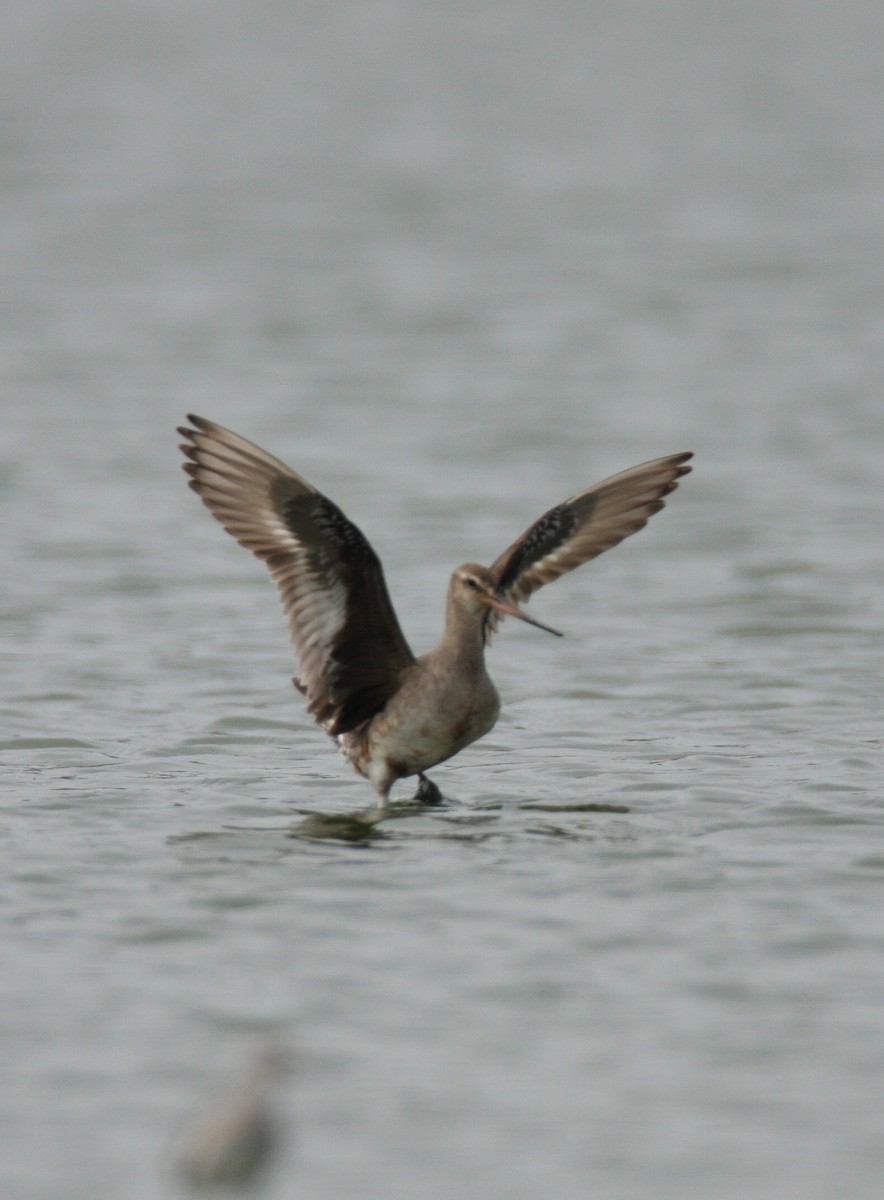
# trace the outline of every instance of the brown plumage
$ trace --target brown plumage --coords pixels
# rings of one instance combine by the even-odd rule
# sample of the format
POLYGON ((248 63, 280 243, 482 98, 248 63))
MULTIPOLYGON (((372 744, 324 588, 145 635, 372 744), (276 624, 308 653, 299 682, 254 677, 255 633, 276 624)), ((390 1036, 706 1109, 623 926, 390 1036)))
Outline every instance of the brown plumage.
MULTIPOLYGON (((678 486, 678 480, 692 469, 686 465, 693 452, 685 452, 637 465, 582 491, 546 512, 497 558, 490 568, 497 593, 513 603, 527 600, 536 590, 614 546, 643 527, 652 515, 664 507, 664 498, 678 486)), ((489 609, 485 619, 486 643, 501 618, 495 609, 489 609)))
POLYGON ((424 799, 438 799, 438 791, 422 774, 490 730, 498 716, 499 700, 485 669, 483 649, 503 615, 512 615, 554 633, 517 608, 517 602, 642 528, 689 469, 690 451, 636 466, 579 493, 546 512, 488 568, 468 563, 454 571, 449 586, 445 631, 437 649, 417 659, 411 652, 392 608, 380 561, 366 538, 332 501, 277 459, 236 434, 206 419, 189 415, 192 428, 181 427, 191 486, 232 537, 265 561, 278 586, 291 631, 299 669, 296 685, 307 697, 309 710, 328 733, 339 740, 343 755, 374 784, 382 807, 396 778, 418 773, 424 799))

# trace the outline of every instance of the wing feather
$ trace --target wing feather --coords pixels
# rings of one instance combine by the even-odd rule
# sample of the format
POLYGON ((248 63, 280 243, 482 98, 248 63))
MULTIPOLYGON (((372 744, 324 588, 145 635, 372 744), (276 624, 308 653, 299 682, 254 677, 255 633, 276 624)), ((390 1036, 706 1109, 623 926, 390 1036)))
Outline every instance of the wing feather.
POLYGON ((192 428, 180 427, 190 485, 231 536, 265 562, 276 583, 289 623, 301 677, 296 682, 317 719, 333 736, 352 730, 379 711, 400 685, 400 672, 415 661, 401 630, 387 590, 381 563, 367 539, 334 503, 286 465, 238 435, 204 418, 188 415, 192 428))
MULTIPOLYGON (((512 603, 523 602, 536 590, 614 546, 643 527, 651 516, 664 507, 664 498, 678 486, 678 480, 692 470, 688 464, 693 452, 683 452, 641 464, 611 477, 577 494, 546 512, 497 558, 490 568, 498 594, 512 603)), ((485 641, 489 640, 503 615, 490 608, 485 625, 485 641)))

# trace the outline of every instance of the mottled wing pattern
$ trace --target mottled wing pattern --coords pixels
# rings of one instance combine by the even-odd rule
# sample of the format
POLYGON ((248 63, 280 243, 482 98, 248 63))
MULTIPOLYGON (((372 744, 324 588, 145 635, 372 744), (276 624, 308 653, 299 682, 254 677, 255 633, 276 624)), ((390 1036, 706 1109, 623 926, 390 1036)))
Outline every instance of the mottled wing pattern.
POLYGON ((352 730, 379 711, 399 686, 401 671, 415 661, 393 611, 379 559, 365 537, 334 503, 280 461, 234 433, 206 419, 188 415, 193 428, 180 427, 190 484, 220 523, 239 543, 265 561, 278 587, 290 627, 301 676, 296 681, 318 722, 333 736, 352 730))
MULTIPOLYGON (((531 525, 490 567, 498 594, 510 602, 524 601, 536 590, 615 545, 644 526, 650 517, 664 506, 663 498, 677 487, 679 479, 692 469, 687 464, 693 452, 685 452, 644 463, 611 477, 552 508, 531 525)), ((503 615, 490 608, 485 621, 485 639, 487 643, 503 615)))

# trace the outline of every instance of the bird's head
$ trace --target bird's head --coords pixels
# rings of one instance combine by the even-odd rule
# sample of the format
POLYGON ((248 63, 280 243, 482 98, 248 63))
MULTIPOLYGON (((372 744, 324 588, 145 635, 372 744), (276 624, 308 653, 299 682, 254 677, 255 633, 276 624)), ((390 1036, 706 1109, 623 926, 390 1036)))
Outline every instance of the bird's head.
POLYGON ((467 563, 457 568, 452 576, 449 592, 449 600, 461 611, 474 618, 481 618, 491 607, 503 614, 516 617, 540 629, 558 636, 563 636, 560 632, 536 620, 497 593, 494 577, 489 569, 474 563, 467 563))

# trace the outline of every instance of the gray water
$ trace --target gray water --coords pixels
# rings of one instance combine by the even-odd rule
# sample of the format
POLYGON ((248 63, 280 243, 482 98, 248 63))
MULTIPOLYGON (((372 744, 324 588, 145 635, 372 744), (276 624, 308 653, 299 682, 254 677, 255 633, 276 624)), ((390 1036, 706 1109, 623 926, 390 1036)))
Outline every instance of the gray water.
POLYGON ((158 1200, 179 1195, 168 1164, 177 1130, 266 1038, 292 1046, 298 1065, 280 1091, 280 1120, 290 1131, 260 1195, 328 1200, 669 1200, 879 1197, 884 1165, 884 811, 881 777, 882 495, 884 324, 882 10, 878 2, 387 3, 14 2, 3 10, 2 67, 2 612, 3 899, 1 1173, 4 1200, 158 1200), (309 721, 289 679, 295 668, 272 584, 186 490, 173 429, 190 410, 226 423, 287 460, 343 506, 377 546, 408 638, 419 653, 439 636, 447 574, 461 560, 490 560, 543 509, 605 475, 664 453, 694 448, 697 469, 640 536, 533 598, 532 610, 565 640, 507 621, 489 656, 505 707, 493 734, 434 772, 448 805, 387 821, 369 843, 287 837, 304 813, 348 814, 372 796, 309 721))

